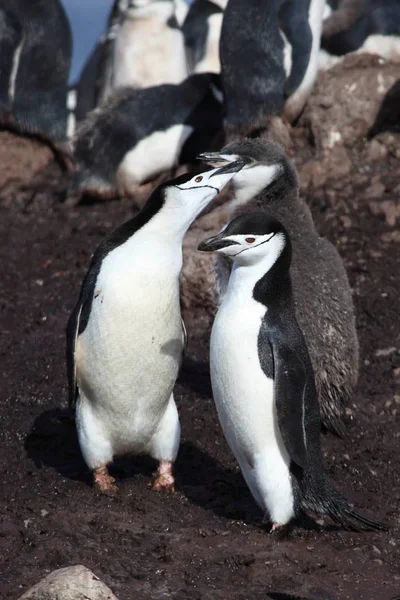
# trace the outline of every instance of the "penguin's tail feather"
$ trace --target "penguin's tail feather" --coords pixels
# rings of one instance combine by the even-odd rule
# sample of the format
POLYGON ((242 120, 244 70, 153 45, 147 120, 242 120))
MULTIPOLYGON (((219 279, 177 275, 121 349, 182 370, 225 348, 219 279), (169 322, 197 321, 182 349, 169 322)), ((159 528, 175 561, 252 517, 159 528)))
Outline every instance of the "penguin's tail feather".
POLYGON ((318 492, 316 486, 310 485, 304 486, 309 490, 306 494, 302 503, 304 509, 308 509, 320 514, 329 516, 334 522, 339 524, 346 529, 358 532, 363 531, 390 531, 388 525, 363 514, 356 509, 351 507, 348 501, 332 485, 326 475, 322 484, 318 484, 318 492))

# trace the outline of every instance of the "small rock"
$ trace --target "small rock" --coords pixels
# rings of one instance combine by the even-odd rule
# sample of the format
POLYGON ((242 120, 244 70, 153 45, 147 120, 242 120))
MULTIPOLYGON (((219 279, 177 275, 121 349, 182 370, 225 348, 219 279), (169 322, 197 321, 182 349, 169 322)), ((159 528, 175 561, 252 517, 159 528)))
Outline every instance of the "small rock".
MULTIPOLYGON (((372 213, 376 215, 383 214, 385 218, 387 224, 392 227, 396 225, 396 221, 400 218, 400 206, 397 202, 390 200, 386 200, 381 202, 372 202, 370 206, 372 213)), ((374 185, 376 186, 372 186, 373 194, 378 193, 378 184, 374 185)), ((378 197, 375 195, 371 196, 371 189, 367 197, 378 197)))
POLYGON ((373 162, 380 159, 387 157, 388 152, 387 148, 377 140, 374 139, 367 145, 365 157, 368 162, 373 162))
POLYGON ((82 565, 78 565, 57 570, 51 573, 21 596, 19 600, 118 600, 109 588, 99 580, 95 574, 82 565))
POLYGON ((372 546, 372 551, 375 555, 380 556, 381 554, 381 552, 378 547, 374 546, 372 546))

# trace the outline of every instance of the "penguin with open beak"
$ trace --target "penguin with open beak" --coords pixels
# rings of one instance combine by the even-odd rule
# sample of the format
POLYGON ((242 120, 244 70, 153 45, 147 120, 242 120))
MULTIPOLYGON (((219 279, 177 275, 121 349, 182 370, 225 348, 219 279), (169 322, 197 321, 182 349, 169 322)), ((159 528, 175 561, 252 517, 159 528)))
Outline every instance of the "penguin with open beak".
POLYGON ((182 263, 182 241, 187 230, 200 213, 244 165, 241 160, 223 167, 183 175, 158 187, 152 194, 143 209, 133 218, 110 233, 95 251, 81 288, 79 299, 70 317, 67 328, 67 364, 70 406, 75 407, 78 438, 84 460, 93 473, 95 486, 99 491, 107 493, 116 491, 117 487, 107 468, 116 456, 148 453, 159 465, 153 488, 174 491, 172 466, 177 454, 180 440, 180 426, 173 390, 178 373, 185 341, 185 329, 181 318, 179 280, 182 263))

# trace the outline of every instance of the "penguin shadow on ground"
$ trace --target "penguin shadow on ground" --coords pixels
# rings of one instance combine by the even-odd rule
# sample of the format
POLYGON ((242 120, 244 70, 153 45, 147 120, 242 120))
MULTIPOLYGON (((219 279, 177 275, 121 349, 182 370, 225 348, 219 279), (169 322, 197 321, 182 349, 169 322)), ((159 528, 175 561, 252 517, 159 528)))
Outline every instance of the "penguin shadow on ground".
POLYGON ((175 467, 177 482, 177 487, 190 502, 229 520, 239 520, 248 523, 262 523, 262 514, 255 503, 249 491, 239 470, 230 469, 224 466, 212 456, 191 441, 184 441, 181 445, 175 467))
POLYGON ((212 392, 209 368, 208 362, 194 359, 188 356, 184 356, 177 382, 187 389, 202 397, 212 398, 212 392))
POLYGON ((69 409, 55 408, 44 412, 36 418, 25 441, 25 449, 29 458, 31 458, 38 469, 48 465, 67 478, 74 479, 91 484, 91 475, 84 462, 79 447, 73 411, 69 409))
MULTIPOLYGON (((51 467, 63 476, 69 479, 80 481, 91 487, 93 486, 92 475, 84 461, 80 450, 73 411, 69 409, 56 408, 44 412, 36 418, 30 432, 25 441, 25 449, 29 458, 34 462, 35 466, 39 469, 45 466, 51 467)), ((150 479, 157 466, 157 462, 146 456, 127 456, 116 459, 110 467, 110 474, 119 481, 130 478, 134 478, 136 474, 146 474, 150 479)))

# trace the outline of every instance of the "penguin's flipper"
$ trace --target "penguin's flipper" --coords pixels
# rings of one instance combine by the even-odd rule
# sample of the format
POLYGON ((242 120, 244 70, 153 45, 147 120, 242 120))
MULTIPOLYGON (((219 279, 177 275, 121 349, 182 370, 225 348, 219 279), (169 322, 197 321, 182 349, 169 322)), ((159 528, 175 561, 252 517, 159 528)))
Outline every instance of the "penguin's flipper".
POLYGON ((313 38, 311 29, 307 17, 307 1, 302 0, 299 2, 295 2, 291 1, 283 4, 279 13, 279 23, 282 30, 291 46, 291 70, 285 84, 285 96, 289 98, 300 85, 304 78, 307 70, 311 54, 313 38), (303 4, 303 10, 300 9, 303 4))
POLYGON ((280 336, 276 338, 272 337, 270 341, 272 347, 274 366, 274 394, 279 428, 287 451, 291 459, 298 465, 304 468, 307 463, 307 448, 304 423, 305 417, 305 399, 307 388, 307 379, 305 366, 302 360, 290 346, 280 336))
POLYGON ((0 71, 1 75, 0 80, 0 111, 10 111, 12 107, 13 96, 15 89, 15 81, 18 69, 19 58, 23 42, 23 29, 21 24, 15 15, 11 12, 0 8, 0 71))
POLYGON ((67 371, 69 394, 69 404, 70 408, 75 408, 78 392, 76 373, 76 367, 75 356, 76 344, 79 331, 80 320, 83 304, 80 299, 72 312, 68 321, 66 333, 67 343, 67 350, 66 354, 67 364, 67 371))
POLYGON ((184 319, 181 319, 182 328, 183 342, 183 351, 184 353, 187 347, 188 341, 187 331, 183 320, 184 319))

